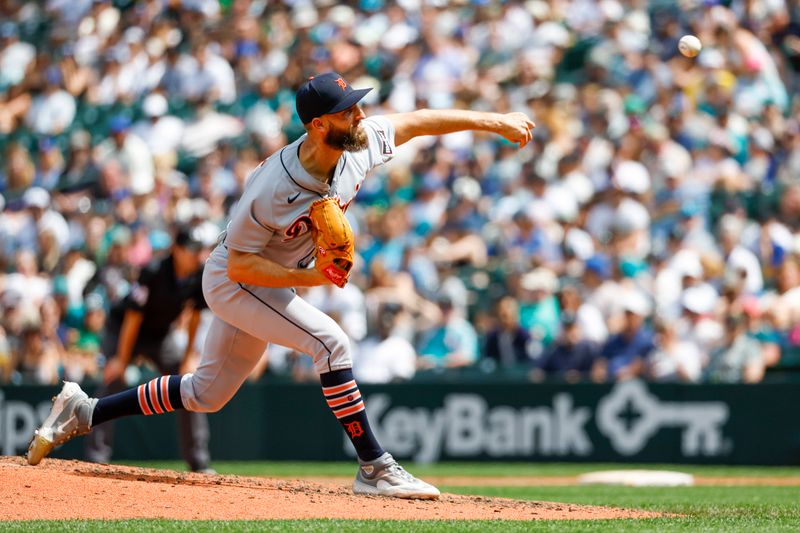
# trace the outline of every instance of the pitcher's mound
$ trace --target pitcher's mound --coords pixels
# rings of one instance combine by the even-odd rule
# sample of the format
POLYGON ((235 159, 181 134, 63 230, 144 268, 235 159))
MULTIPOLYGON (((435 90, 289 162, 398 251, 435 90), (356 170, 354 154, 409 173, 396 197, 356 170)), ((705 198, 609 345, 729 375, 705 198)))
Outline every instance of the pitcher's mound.
POLYGON ((655 513, 612 508, 445 494, 437 501, 400 500, 388 498, 352 495, 349 485, 225 475, 194 474, 134 467, 97 465, 83 462, 46 459, 37 467, 27 466, 22 458, 0 456, 0 501, 4 502, 0 520, 29 520, 162 518, 183 520, 284 519, 334 518, 339 519, 447 520, 503 519, 507 520, 644 518, 659 516, 655 513))

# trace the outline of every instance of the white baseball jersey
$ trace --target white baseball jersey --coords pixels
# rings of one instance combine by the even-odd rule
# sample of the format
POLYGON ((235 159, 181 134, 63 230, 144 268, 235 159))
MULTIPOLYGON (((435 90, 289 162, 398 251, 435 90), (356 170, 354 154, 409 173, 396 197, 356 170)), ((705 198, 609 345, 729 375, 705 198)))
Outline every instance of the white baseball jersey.
POLYGON ((203 273, 203 294, 214 315, 206 340, 198 369, 182 378, 181 393, 184 404, 191 411, 215 411, 222 407, 243 383, 270 342, 310 355, 319 374, 352 367, 351 347, 348 336, 332 318, 297 295, 293 289, 264 287, 234 282, 227 275, 228 248, 254 253, 286 267, 306 267, 312 263, 314 247, 311 237, 311 224, 308 214, 311 203, 324 196, 336 196, 344 209, 352 201, 369 171, 393 157, 395 132, 390 121, 382 116, 361 121, 368 136, 370 146, 364 151, 342 153, 330 184, 320 182, 305 171, 299 161, 299 149, 306 135, 271 156, 251 173, 242 196, 232 213, 223 241, 211 254, 203 273))
MULTIPOLYGON (((254 170, 248 178, 242 197, 232 211, 224 240, 225 246, 244 252, 256 253, 283 266, 291 268, 306 268, 314 259, 314 245, 311 238, 311 223, 308 215, 310 204, 321 197, 335 196, 344 210, 354 198, 367 174, 373 168, 388 161, 395 153, 393 125, 385 117, 365 118, 361 123, 369 138, 369 148, 359 152, 344 152, 338 161, 331 184, 324 183, 308 174, 299 161, 299 151, 306 135, 272 155, 254 170)), ((227 264, 227 249, 220 245, 209 260, 227 264)))

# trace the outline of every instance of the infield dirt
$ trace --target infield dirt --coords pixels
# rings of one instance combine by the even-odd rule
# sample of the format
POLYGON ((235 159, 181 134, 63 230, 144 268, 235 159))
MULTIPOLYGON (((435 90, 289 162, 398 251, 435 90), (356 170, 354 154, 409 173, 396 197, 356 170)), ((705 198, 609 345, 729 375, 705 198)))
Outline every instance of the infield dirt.
POLYGON ((644 518, 660 516, 656 513, 614 508, 445 494, 437 501, 402 500, 353 495, 347 481, 309 481, 222 475, 197 474, 113 465, 99 465, 76 461, 45 459, 39 466, 30 467, 20 457, 0 457, 0 499, 3 503, 0 520, 118 519, 157 518, 188 520, 306 519, 315 518, 407 520, 527 520, 644 518))

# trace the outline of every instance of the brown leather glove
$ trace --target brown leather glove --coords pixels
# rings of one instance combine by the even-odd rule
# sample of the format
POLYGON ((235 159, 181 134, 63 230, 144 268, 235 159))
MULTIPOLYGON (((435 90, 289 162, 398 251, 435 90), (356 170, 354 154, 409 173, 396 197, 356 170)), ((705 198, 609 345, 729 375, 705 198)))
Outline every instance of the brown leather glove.
POLYGON ((347 283, 349 274, 353 264, 354 248, 354 237, 350 226, 336 199, 332 197, 326 197, 311 203, 309 214, 312 224, 312 235, 315 245, 315 268, 333 283, 341 288, 347 283))

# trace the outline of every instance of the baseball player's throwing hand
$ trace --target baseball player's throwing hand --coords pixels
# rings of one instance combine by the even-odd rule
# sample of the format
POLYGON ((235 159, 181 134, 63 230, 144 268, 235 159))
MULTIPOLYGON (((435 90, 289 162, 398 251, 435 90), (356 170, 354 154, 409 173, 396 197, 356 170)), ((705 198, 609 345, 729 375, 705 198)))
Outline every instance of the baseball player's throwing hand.
POLYGON ((510 142, 519 143, 520 148, 526 145, 532 138, 532 131, 535 127, 535 123, 526 115, 520 112, 514 112, 501 115, 500 127, 496 133, 502 136, 510 142))

